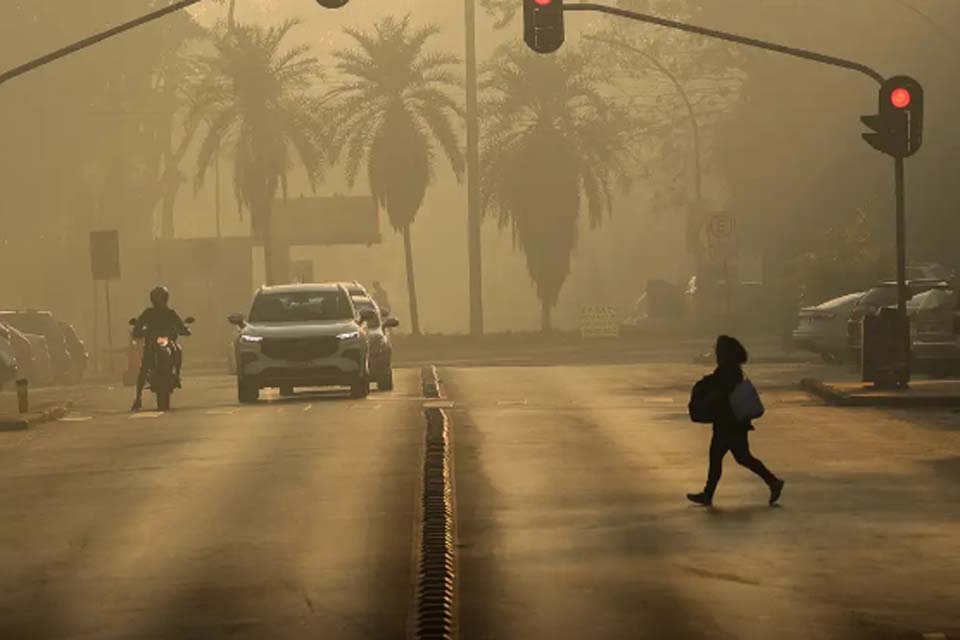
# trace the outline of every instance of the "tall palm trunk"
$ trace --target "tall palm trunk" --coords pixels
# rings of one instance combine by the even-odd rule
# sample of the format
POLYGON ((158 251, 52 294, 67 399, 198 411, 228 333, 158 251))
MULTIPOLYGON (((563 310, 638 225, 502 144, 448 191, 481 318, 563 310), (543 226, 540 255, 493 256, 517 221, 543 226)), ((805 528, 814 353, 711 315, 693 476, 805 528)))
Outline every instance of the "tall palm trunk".
POLYGON ((541 329, 543 333, 548 333, 552 331, 552 307, 547 301, 541 301, 541 329))
POLYGON ((416 336, 420 335, 419 315, 414 274, 414 270, 410 231, 410 226, 408 225, 403 228, 403 235, 406 264, 406 276, 408 288, 412 333, 416 336))

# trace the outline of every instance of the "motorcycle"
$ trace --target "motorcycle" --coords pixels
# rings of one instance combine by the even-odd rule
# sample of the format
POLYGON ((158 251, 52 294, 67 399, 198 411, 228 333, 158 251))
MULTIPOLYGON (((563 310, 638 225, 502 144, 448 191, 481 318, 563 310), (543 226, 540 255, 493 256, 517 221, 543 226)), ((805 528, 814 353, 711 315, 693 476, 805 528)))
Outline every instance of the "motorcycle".
MULTIPOLYGON (((148 363, 146 383, 148 389, 156 395, 158 411, 166 411, 170 410, 171 397, 176 387, 175 358, 176 342, 177 336, 157 336, 152 338, 155 342, 149 355, 146 355, 146 348, 143 355, 151 359, 148 363)), ((196 321, 191 317, 184 319, 184 324, 188 325, 196 321)), ((130 325, 136 327, 137 319, 130 319, 130 325)), ((187 336, 191 335, 188 331, 180 335, 187 336)))

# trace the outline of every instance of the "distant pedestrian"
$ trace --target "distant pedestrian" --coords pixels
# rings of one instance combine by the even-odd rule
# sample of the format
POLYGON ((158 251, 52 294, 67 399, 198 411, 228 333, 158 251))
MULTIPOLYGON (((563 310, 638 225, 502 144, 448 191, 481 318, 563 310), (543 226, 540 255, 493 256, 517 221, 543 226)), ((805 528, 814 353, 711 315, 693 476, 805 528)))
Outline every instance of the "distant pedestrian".
POLYGON ((382 287, 380 281, 374 281, 372 285, 373 291, 373 298, 381 309, 386 311, 390 311, 391 307, 388 294, 382 287))
POLYGON ((722 334, 717 340, 715 350, 717 367, 713 373, 702 378, 694 387, 690 403, 690 416, 695 422, 713 423, 713 432, 709 452, 709 467, 706 485, 702 492, 686 494, 689 500, 700 505, 710 506, 722 473, 722 461, 728 451, 732 452, 736 461, 762 478, 770 489, 769 505, 774 505, 780 497, 785 482, 778 478, 759 460, 751 454, 748 441, 748 432, 754 429, 750 421, 762 415, 763 409, 758 396, 751 383, 745 377, 741 366, 747 362, 748 356, 745 348, 737 339, 722 334))

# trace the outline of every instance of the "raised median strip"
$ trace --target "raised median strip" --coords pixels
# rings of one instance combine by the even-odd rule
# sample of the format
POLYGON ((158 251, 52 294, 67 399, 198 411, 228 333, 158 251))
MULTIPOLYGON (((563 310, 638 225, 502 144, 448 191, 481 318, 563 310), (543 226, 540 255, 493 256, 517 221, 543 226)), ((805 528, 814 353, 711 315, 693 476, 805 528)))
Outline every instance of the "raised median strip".
POLYGON ((907 390, 884 390, 858 383, 832 383, 810 378, 801 379, 800 387, 834 406, 851 407, 927 408, 946 407, 960 407, 960 381, 950 381, 922 380, 913 382, 907 390))
POLYGON ((71 407, 71 402, 66 402, 61 404, 57 404, 24 414, 0 414, 0 431, 13 431, 29 429, 33 425, 62 419, 69 411, 71 407))
POLYGON ((443 640, 455 638, 457 634, 455 613, 456 583, 455 533, 454 522, 454 495, 449 427, 443 408, 450 405, 444 402, 435 366, 421 368, 423 397, 432 399, 424 403, 426 429, 421 498, 421 524, 417 546, 418 554, 414 637, 420 640, 443 640))

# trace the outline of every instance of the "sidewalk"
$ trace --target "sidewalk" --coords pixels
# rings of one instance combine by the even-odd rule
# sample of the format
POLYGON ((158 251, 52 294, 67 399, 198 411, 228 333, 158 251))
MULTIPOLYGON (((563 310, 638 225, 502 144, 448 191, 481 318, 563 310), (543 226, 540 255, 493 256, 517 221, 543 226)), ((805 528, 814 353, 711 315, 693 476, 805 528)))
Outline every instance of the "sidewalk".
POLYGON ((823 381, 811 378, 801 380, 801 386, 810 393, 819 397, 831 405, 853 407, 888 407, 899 408, 922 407, 960 407, 960 380, 914 379, 908 389, 902 390, 880 390, 867 383, 852 380, 838 381, 823 381))

